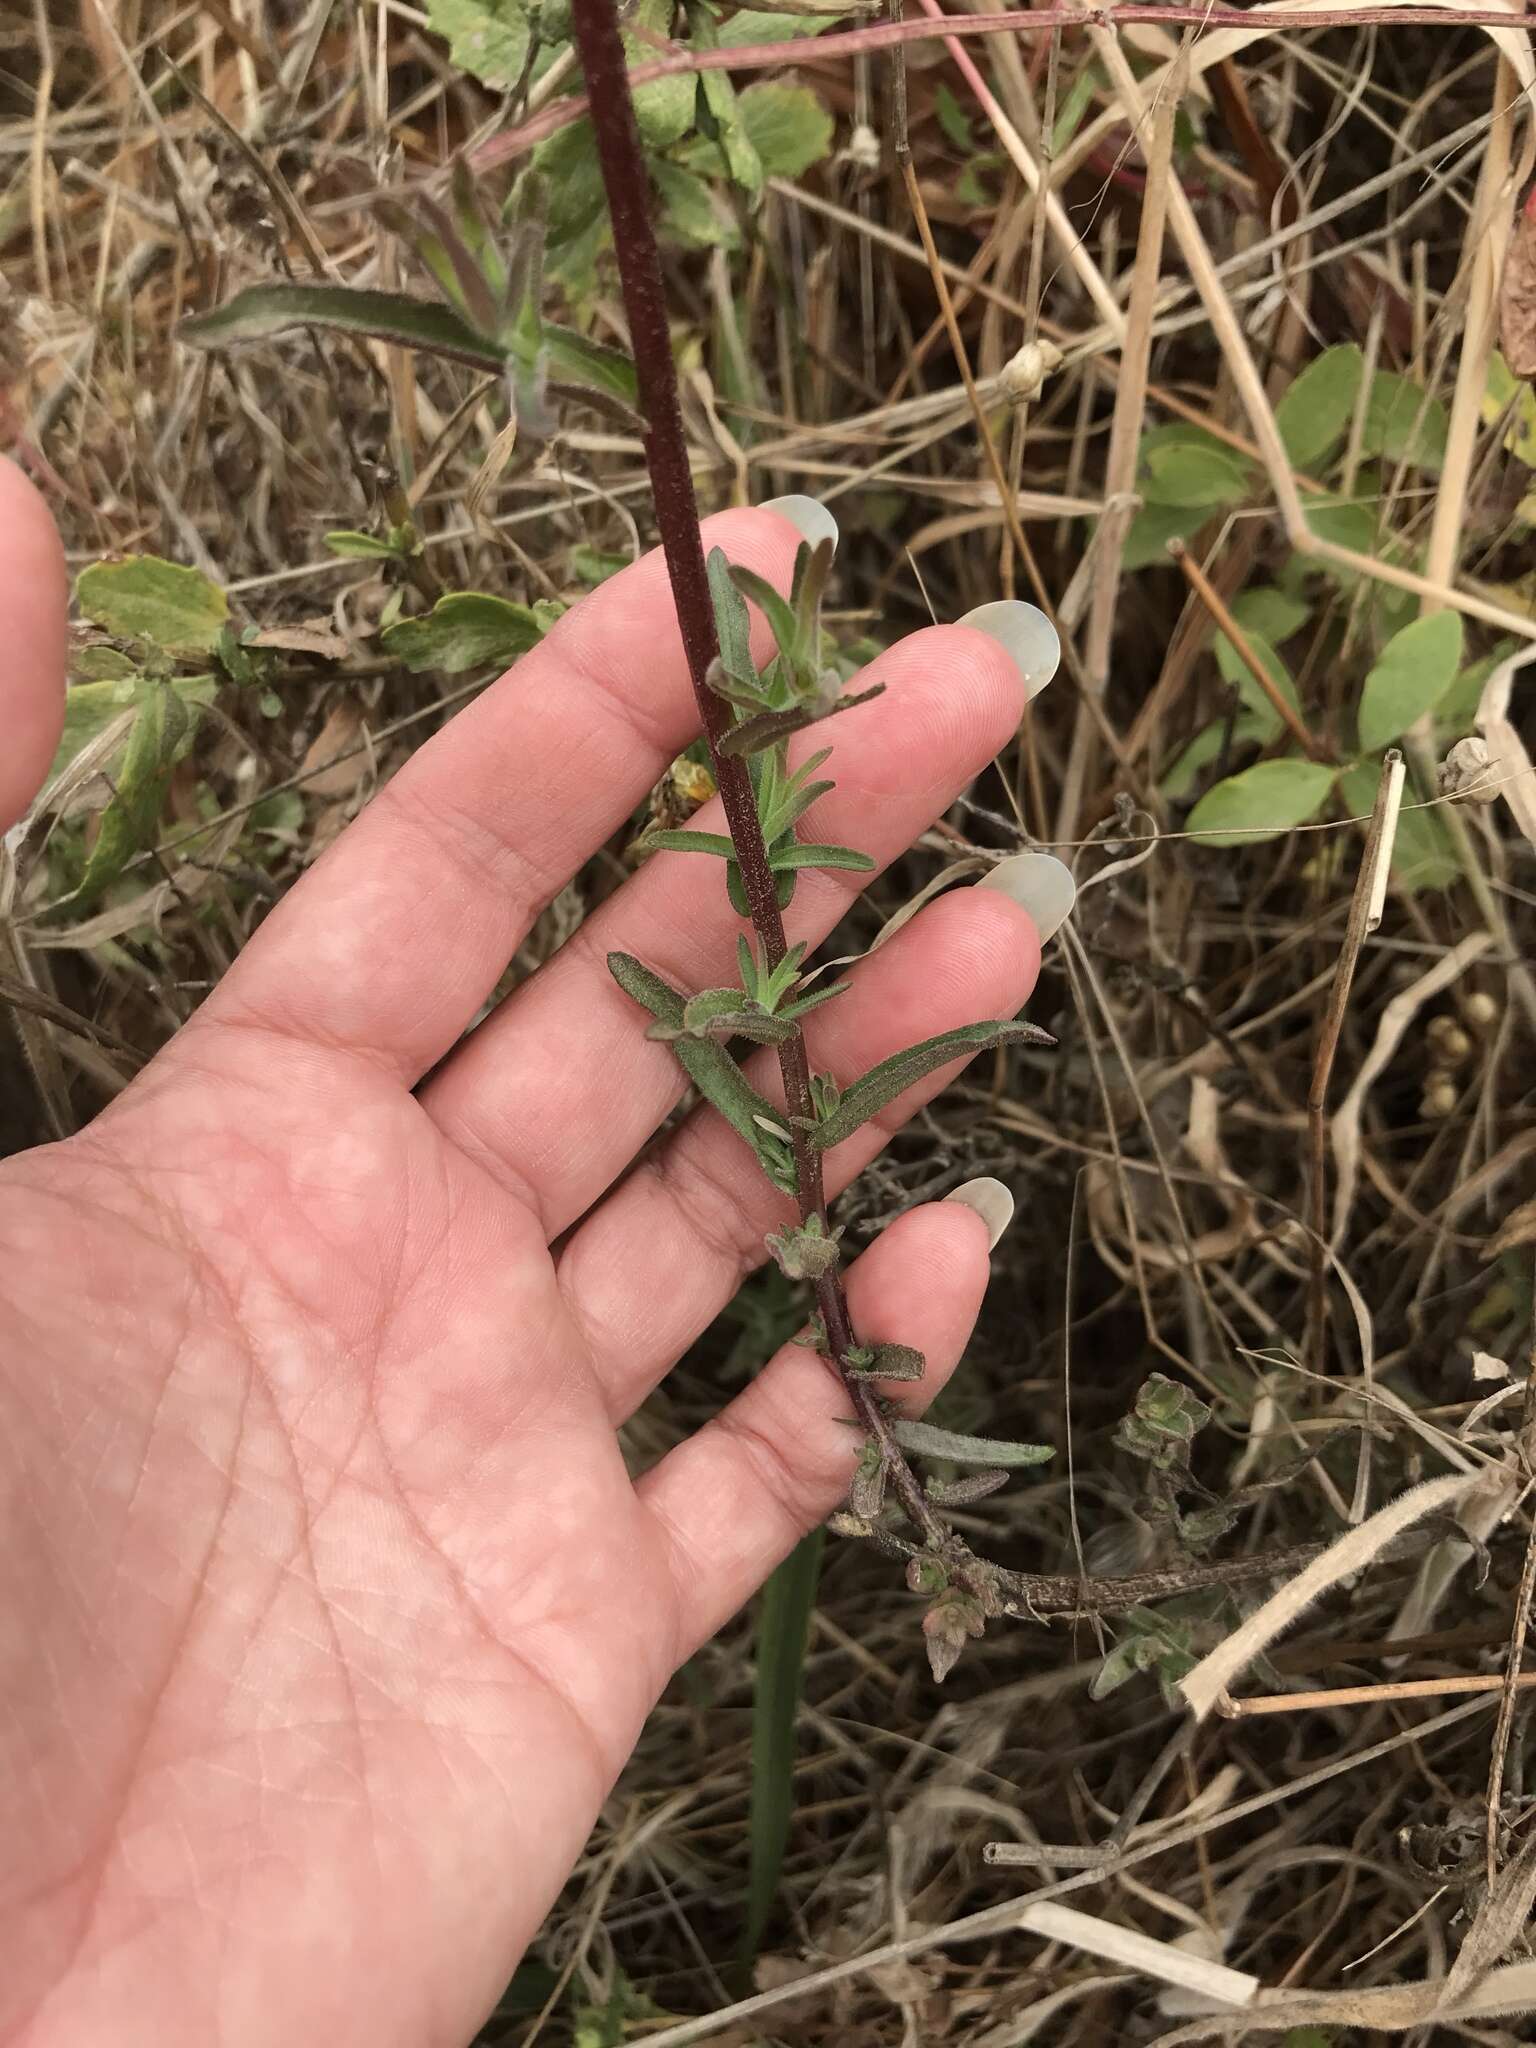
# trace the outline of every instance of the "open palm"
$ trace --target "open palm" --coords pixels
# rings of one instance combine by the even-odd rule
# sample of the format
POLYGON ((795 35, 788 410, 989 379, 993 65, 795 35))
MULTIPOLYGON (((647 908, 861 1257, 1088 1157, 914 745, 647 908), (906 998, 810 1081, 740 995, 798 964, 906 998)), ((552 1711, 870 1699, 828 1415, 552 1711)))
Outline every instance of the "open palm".
MULTIPOLYGON (((812 1353, 791 1346, 708 1427, 634 1482, 615 1431, 728 1298, 787 1208, 719 1117, 698 1111, 634 1164, 681 1095, 680 1071, 606 973, 605 953, 622 946, 682 986, 721 979, 738 931, 715 862, 657 855, 548 964, 474 1031, 468 1028, 542 904, 625 819, 696 725, 662 562, 652 556, 606 585, 416 756, 273 915, 201 1011, 123 1096, 79 1137, 0 1168, 0 1772, 8 1823, 0 1853, 1 2041, 34 2044, 462 2043, 489 2007, 565 1876, 660 1687, 847 1486, 853 1439, 837 1387, 812 1353)), ((886 695, 848 720, 815 832, 893 859, 1011 734, 1025 685, 995 639, 949 627, 907 640, 877 664, 886 695)), ((1018 1007, 1038 956, 1030 920, 1001 894, 965 890, 938 901, 860 969, 856 992, 815 1018, 814 1064, 846 1077, 918 1036, 1018 1007)), ((987 1273, 980 1218, 951 1204, 902 1217, 850 1275, 860 1333, 921 1346, 932 1391, 964 1343, 987 1273)), ((763 510, 711 521, 707 539, 785 586, 797 534, 763 510)), ((48 576, 0 597, 4 625, 48 668, 57 660, 48 576)), ((794 935, 815 939, 841 914, 847 877, 805 874, 790 914, 794 935)), ((872 1125, 831 1157, 833 1187, 859 1169, 886 1133, 872 1125)), ((0 498, 24 547, 47 547, 13 478, 0 498)))

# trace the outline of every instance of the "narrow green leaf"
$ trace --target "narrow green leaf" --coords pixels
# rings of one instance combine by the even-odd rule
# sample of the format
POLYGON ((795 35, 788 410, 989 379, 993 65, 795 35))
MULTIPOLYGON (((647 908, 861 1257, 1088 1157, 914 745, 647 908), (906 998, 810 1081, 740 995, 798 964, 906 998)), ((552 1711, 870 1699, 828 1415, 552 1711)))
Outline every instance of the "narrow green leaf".
POLYGON ((361 531, 337 530, 324 534, 325 545, 338 557, 350 559, 376 559, 395 560, 400 559, 402 551, 390 542, 361 531))
POLYGON ((551 377, 560 382, 587 386, 631 408, 638 403, 637 375, 632 360, 621 351, 553 323, 545 322, 540 333, 551 377))
POLYGON ((752 1087, 737 1064, 717 1041, 685 1036, 686 998, 632 956, 615 951, 607 956, 609 969, 619 986, 662 1024, 678 1034, 670 1049, 700 1092, 748 1142, 777 1185, 792 1187, 792 1165, 788 1163, 788 1147, 764 1126, 781 1126, 782 1114, 752 1087))
POLYGON ((728 676, 741 682, 756 683, 757 676, 750 652, 750 618, 746 603, 732 578, 730 563, 723 550, 717 547, 710 551, 706 565, 715 618, 721 663, 728 676))
POLYGON ((795 1735, 811 1616, 820 1575, 824 1530, 818 1527, 801 1541, 767 1581, 758 1618, 753 1718, 748 1914, 741 1947, 745 1964, 754 1958, 774 1905, 794 1806, 795 1735))
POLYGON ((1264 761, 1216 785, 1197 803, 1188 820, 1187 831, 1206 835, 1201 843, 1208 846, 1253 845, 1280 836, 1314 816, 1324 802, 1335 779, 1335 771, 1324 764, 1294 759, 1264 761))
POLYGON ((822 989, 813 991, 781 1007, 776 1014, 784 1020, 797 1020, 828 1001, 847 992, 853 986, 849 981, 830 985, 822 989))
POLYGON ((507 356, 500 344, 475 332, 450 306, 401 294, 342 286, 274 283, 249 287, 219 309, 184 321, 177 331, 179 340, 192 347, 218 348, 265 339, 305 325, 377 339, 462 362, 485 371, 502 371, 507 356))
POLYGON ((840 846, 793 842, 788 845, 770 850, 769 865, 776 872, 815 867, 861 872, 872 872, 876 865, 872 857, 858 850, 840 846))
MULTIPOLYGON (((746 131, 734 83, 724 70, 708 70, 698 73, 698 88, 705 113, 700 119, 700 128, 708 130, 712 123, 712 139, 718 144, 729 175, 754 204, 761 196, 765 179, 761 160, 746 131)), ((722 37, 712 8, 698 4, 689 9, 690 41, 699 48, 718 48, 722 37)))
POLYGON ((228 602, 224 592, 199 571, 152 556, 134 556, 121 561, 94 563, 81 572, 76 582, 76 598, 82 612, 117 637, 143 639, 169 652, 210 652, 217 642, 228 618, 228 602))
POLYGON ((719 25, 718 41, 721 47, 745 47, 818 35, 830 28, 847 10, 832 0, 824 0, 821 6, 803 13, 773 9, 741 9, 719 25))
POLYGON ((665 850, 704 853, 734 860, 734 845, 728 835, 685 829, 665 829, 648 832, 641 842, 645 850, 665 850))
POLYGON ((506 91, 519 82, 527 60, 530 43, 530 26, 526 8, 516 0, 427 0, 428 27, 447 40, 455 64, 495 90, 506 91))
POLYGON ((730 579, 737 590, 757 604, 767 621, 781 652, 792 651, 797 647, 798 631, 796 615, 787 601, 772 584, 755 572, 741 565, 732 564, 729 568, 730 579))
POLYGON ((816 1125, 809 1140, 816 1150, 826 1150, 844 1140, 899 1095, 937 1069, 998 1044, 1017 1043, 1054 1046, 1055 1039, 1027 1021, 985 1021, 953 1030, 908 1048, 875 1066, 842 1094, 834 1112, 816 1125))
POLYGON ((1461 614, 1447 609, 1413 621, 1393 636, 1365 680, 1358 718, 1360 747, 1367 752, 1375 751, 1408 730, 1425 713, 1432 710, 1453 684, 1462 658, 1463 632, 1461 614))
POLYGON ((944 1459, 954 1463, 1002 1468, 1020 1468, 1046 1462, 1056 1455, 1053 1447, 1019 1442, 997 1441, 956 1433, 932 1424, 901 1419, 892 1424, 893 1435, 902 1447, 919 1455, 944 1459))
POLYGON ((1343 440, 1356 405, 1365 369, 1364 354, 1357 344, 1349 343, 1325 349, 1295 378, 1276 405, 1276 423, 1291 462, 1298 470, 1310 470, 1331 454, 1343 440))
POLYGON ((487 593, 450 591, 438 599, 431 612, 420 617, 399 620, 381 632, 380 643, 385 652, 403 662, 413 673, 431 670, 453 675, 474 667, 497 664, 505 666, 537 644, 545 629, 533 609, 487 593))

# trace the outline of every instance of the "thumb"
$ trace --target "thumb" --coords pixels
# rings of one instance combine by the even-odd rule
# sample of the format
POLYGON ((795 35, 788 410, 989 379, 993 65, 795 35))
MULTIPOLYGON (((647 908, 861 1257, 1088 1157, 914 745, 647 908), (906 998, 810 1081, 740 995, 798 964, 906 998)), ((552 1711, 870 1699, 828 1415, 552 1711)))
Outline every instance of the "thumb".
POLYGON ((68 580, 61 541, 45 502, 24 473, 12 461, 0 456, 0 734, 0 832, 14 824, 40 789, 58 745, 63 723, 67 641, 68 580))

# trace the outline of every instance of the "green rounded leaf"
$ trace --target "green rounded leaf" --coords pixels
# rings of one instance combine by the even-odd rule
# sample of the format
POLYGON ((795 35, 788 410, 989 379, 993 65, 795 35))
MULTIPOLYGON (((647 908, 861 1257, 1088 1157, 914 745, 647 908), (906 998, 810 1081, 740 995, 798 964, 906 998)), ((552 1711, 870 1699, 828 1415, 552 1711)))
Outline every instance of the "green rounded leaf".
POLYGON ((386 652, 402 661, 413 673, 432 669, 450 675, 481 665, 508 664, 536 644, 545 629, 534 610, 487 593, 453 591, 438 599, 431 612, 422 617, 399 620, 381 633, 379 642, 386 652))
POLYGON ((1278 587, 1257 585, 1244 590, 1233 602, 1231 608, 1234 617, 1247 633, 1261 637, 1277 647, 1300 630, 1310 617, 1310 607, 1299 597, 1278 587))
POLYGON ((1432 470, 1440 468, 1446 451, 1449 423, 1445 407, 1408 378, 1389 372, 1379 372, 1374 378, 1367 403, 1362 436, 1363 453, 1432 470))
POLYGON ((1309 470, 1331 454, 1344 438, 1357 401, 1365 369, 1363 352, 1352 342, 1324 350, 1291 384, 1276 406, 1276 423, 1290 460, 1298 469, 1309 470))
POLYGON ((1153 503, 1178 508, 1212 507, 1241 501, 1249 492, 1248 474, 1238 457, 1224 449, 1183 441, 1153 447, 1145 452, 1141 494, 1153 503))
POLYGON ((747 138, 755 150, 765 175, 794 178, 830 154, 833 137, 833 120, 820 99, 807 87, 787 83, 769 82, 750 87, 739 95, 740 114, 747 138))
POLYGON ((427 15, 430 29, 447 40, 454 63, 491 88, 504 91, 517 84, 524 71, 531 38, 527 10, 516 0, 428 0, 427 15))
MULTIPOLYGON (((1266 736, 1276 730, 1281 722, 1280 716, 1226 634, 1218 634, 1215 643, 1217 662, 1224 679, 1234 687, 1260 729, 1266 736)), ((1282 697, 1300 717, 1300 708, 1294 684, 1281 658, 1268 640, 1259 633, 1250 631, 1246 636, 1253 654, 1282 697)))
POLYGON ((1358 718, 1360 747, 1372 752, 1399 736, 1439 702, 1454 681, 1461 661, 1463 638, 1461 614, 1448 609, 1414 621, 1393 636, 1365 680, 1358 718))
POLYGON ((1262 762, 1216 785, 1200 800, 1189 817, 1187 830, 1203 835, 1203 844, 1219 846, 1254 844, 1280 836, 1312 817, 1325 800, 1335 780, 1335 771, 1324 764, 1292 759, 1262 762))
POLYGON ((209 652, 218 640, 229 614, 226 594, 200 572, 153 556, 138 556, 119 562, 94 563, 77 578, 76 597, 82 613, 118 637, 142 639, 170 652, 209 652))

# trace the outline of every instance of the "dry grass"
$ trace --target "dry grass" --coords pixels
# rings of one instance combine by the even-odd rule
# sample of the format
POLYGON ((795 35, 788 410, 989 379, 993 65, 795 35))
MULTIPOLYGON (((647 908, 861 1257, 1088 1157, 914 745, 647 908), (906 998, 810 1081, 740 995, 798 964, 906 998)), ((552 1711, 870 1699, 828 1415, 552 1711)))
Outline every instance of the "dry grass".
MULTIPOLYGON (((1343 748, 1384 626, 1450 604, 1464 616, 1468 662, 1536 636, 1529 473, 1487 388, 1501 262, 1532 153, 1525 32, 1372 28, 1273 34, 1090 30, 907 52, 915 220, 899 175, 844 154, 772 189, 738 253, 677 255, 674 306, 697 349, 686 401, 706 500, 813 490, 838 508, 843 624, 878 641, 1033 582, 1063 620, 1067 668, 1010 753, 838 935, 847 954, 950 861, 1045 842, 1076 866, 1081 897, 1031 1012, 1064 1041, 1044 1086, 982 1063, 872 1169, 844 1206, 855 1246, 907 1205, 989 1172, 1019 1197, 972 1357, 946 1407, 954 1424, 1054 1442, 1059 1459, 965 1518, 982 1550, 1029 1573, 1181 1572, 1189 1560, 1150 1467, 1116 1444, 1116 1426, 1155 1370, 1209 1401, 1182 1510, 1233 1505, 1212 1554, 1230 1558, 1332 1540, 1418 1482, 1460 1476, 1430 1520, 1307 1608, 1242 1688, 1300 1694, 1288 1713, 1191 1723, 1147 1670, 1099 1700, 1087 1690, 1107 1651, 1140 1639, 1171 1683, 1263 1597, 1205 1589, 1136 1617, 995 1628, 936 1694, 890 1563, 855 1544, 831 1549, 813 1627, 783 1914, 755 1976, 763 2015, 730 2011, 745 1887, 752 1635, 739 1621, 680 1674, 603 1818, 542 1948, 574 1985, 540 2038, 895 2043, 1257 2039, 1295 2025, 1489 2043, 1519 2039, 1536 1996, 1521 1940, 1535 1882, 1528 1686, 1434 1711, 1412 1686, 1522 1670, 1529 1582, 1531 1211, 1534 856, 1515 801, 1455 810, 1436 801, 1432 720, 1409 732, 1404 832, 1438 821, 1439 887, 1394 890, 1329 1021, 1371 795, 1250 852, 1190 839, 1167 780, 1185 746, 1233 706, 1213 652, 1220 606, 1293 574, 1305 615, 1285 640, 1307 733, 1343 748), (1323 348, 1351 340, 1446 409, 1439 471, 1370 453, 1361 405, 1327 478, 1294 471, 1274 405, 1323 348), (1187 525, 1194 579, 1123 553, 1145 430, 1193 420, 1250 465, 1239 500, 1187 525), (1308 1091, 1325 1022, 1333 1042, 1326 1203, 1308 1182, 1308 1091), (1321 532, 1306 502, 1326 480, 1368 513, 1368 544, 1321 532), (1063 352, 1037 392, 1007 369, 1038 338, 1063 352), (937 299, 919 225, 930 226, 951 311, 937 299)), ((176 320, 279 271, 396 285, 403 257, 365 202, 376 186, 424 180, 496 130, 496 100, 456 75, 414 8, 334 10, 323 0, 90 0, 9 22, 0 85, 0 436, 48 488, 75 563, 151 550, 203 568, 280 651, 266 693, 227 687, 171 786, 159 844, 85 924, 50 912, 62 871, 29 856, 1 991, 33 1058, 0 1085, 0 1129, 13 1146, 85 1119, 184 1018, 277 896, 470 687, 406 674, 376 649, 387 578, 321 543, 408 500, 424 539, 423 584, 574 599, 589 559, 649 544, 639 444, 595 419, 515 461, 469 374, 377 346, 289 341, 214 361, 174 347, 176 320), (228 126, 167 85, 171 55, 228 126)), ((758 1278, 633 1426, 642 1461, 712 1412, 793 1315, 775 1279, 758 1278)), ((855 119, 883 105, 887 60, 801 58, 848 144, 855 119)), ((537 964, 624 872, 617 843, 554 905, 513 974, 537 964)), ((1532 713, 1516 674, 1497 781, 1532 713)), ((485 2039, 533 2038, 512 2001, 485 2039)), ((591 319, 611 336, 618 316, 600 284, 591 319)))

